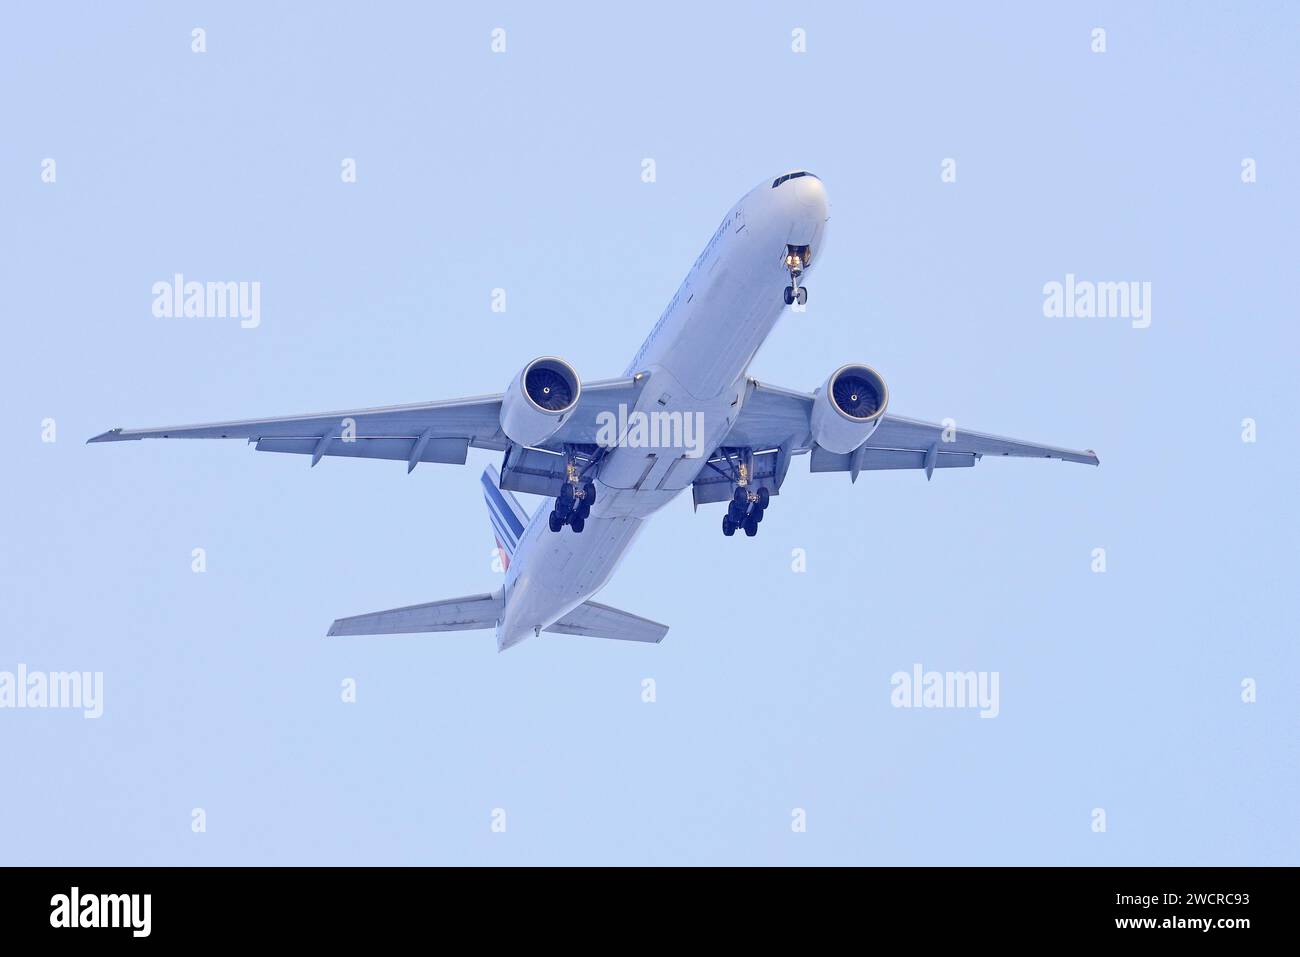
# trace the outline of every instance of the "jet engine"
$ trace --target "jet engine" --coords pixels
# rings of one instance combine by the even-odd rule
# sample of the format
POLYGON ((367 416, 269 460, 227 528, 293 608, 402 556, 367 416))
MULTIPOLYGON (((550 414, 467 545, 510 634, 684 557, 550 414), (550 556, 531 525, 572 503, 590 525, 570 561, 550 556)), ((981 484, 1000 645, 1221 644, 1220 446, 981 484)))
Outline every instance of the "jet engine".
POLYGON ((842 454, 852 452, 862 445, 875 430, 887 406, 888 392, 885 382, 877 372, 865 365, 851 364, 842 367, 832 374, 817 392, 810 420, 812 436, 820 446, 830 452, 842 454))
POLYGON ((500 421, 502 431, 516 445, 537 446, 556 433, 576 406, 581 392, 581 383, 575 369, 557 357, 541 357, 527 364, 506 390, 501 404, 500 421))

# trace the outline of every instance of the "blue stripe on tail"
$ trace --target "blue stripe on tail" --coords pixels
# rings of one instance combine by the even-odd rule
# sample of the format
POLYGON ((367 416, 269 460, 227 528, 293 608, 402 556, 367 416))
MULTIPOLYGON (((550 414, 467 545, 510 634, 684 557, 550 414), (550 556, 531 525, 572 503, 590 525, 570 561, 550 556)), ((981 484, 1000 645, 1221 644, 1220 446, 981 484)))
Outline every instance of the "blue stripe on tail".
POLYGON ((482 474, 481 481, 490 519, 499 545, 509 554, 514 553, 528 521, 528 515, 509 491, 503 491, 498 487, 499 475, 495 467, 489 465, 482 474))

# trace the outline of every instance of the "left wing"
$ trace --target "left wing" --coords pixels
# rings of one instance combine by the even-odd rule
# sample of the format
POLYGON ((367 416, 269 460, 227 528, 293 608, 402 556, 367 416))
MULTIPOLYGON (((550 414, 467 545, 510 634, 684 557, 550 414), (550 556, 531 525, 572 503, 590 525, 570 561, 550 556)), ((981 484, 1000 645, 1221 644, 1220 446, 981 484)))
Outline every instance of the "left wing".
MULTIPOLYGON (((140 429, 114 429, 92 438, 90 442, 128 441, 149 438, 241 438, 255 444, 257 450, 311 455, 313 466, 325 455, 335 456, 406 460, 409 472, 420 462, 464 464, 469 447, 502 451, 511 444, 500 428, 501 395, 494 395, 417 404, 251 420, 140 429)), ((647 376, 593 382, 583 386, 576 408, 556 434, 544 445, 560 449, 566 443, 593 443, 596 437, 598 412, 617 408, 621 402, 633 407, 647 376)))
POLYGON ((855 480, 860 471, 888 469, 924 469, 929 477, 934 468, 971 467, 984 455, 1051 458, 1093 465, 1100 464, 1097 455, 1090 450, 1077 451, 967 430, 947 429, 944 425, 885 414, 876 430, 859 450, 845 454, 831 453, 817 446, 810 432, 810 419, 815 395, 766 385, 751 379, 741 414, 724 442, 728 446, 742 446, 757 450, 785 448, 794 453, 812 450, 810 471, 848 471, 855 480))

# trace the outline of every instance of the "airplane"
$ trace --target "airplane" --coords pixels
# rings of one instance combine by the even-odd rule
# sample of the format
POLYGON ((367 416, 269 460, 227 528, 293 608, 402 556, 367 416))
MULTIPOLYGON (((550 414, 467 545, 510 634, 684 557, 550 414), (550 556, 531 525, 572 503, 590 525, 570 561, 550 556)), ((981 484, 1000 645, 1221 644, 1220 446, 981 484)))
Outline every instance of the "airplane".
POLYGON ((805 280, 825 249, 829 217, 828 194, 819 176, 799 169, 759 183, 730 209, 621 377, 583 384, 570 363, 548 355, 526 363, 502 394, 350 411, 173 427, 109 430, 88 442, 168 438, 243 438, 261 451, 310 455, 313 468, 325 455, 406 461, 408 473, 420 463, 465 464, 469 447, 503 453, 500 471, 489 465, 480 480, 505 575, 501 588, 484 593, 337 619, 328 636, 382 635, 494 629, 498 652, 545 632, 657 643, 667 634, 667 626, 593 601, 652 516, 689 487, 695 504, 726 503, 722 534, 754 537, 795 456, 808 455, 811 472, 847 472, 853 483, 863 471, 901 469, 924 471, 974 466, 983 456, 1035 457, 1098 465, 1096 453, 1052 447, 905 418, 888 413, 889 392, 882 375, 863 363, 840 364, 813 393, 761 383, 747 374, 751 361, 787 307, 801 310, 809 297, 805 280), (513 492, 544 496, 547 503, 530 516, 513 492))

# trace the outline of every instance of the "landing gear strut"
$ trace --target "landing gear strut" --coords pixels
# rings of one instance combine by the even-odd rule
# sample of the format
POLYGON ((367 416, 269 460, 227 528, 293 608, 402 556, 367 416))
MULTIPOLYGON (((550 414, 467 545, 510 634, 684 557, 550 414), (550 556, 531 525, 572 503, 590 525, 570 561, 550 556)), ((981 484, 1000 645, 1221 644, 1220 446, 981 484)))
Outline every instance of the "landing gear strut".
POLYGON ((585 523, 596 500, 596 489, 594 483, 587 476, 599 459, 592 459, 581 465, 572 450, 566 448, 565 481, 556 499, 554 507, 548 517, 548 526, 551 532, 558 533, 566 524, 577 534, 583 531, 585 523))
POLYGON ((784 264, 791 277, 791 284, 784 289, 784 301, 787 306, 796 303, 802 305, 806 304, 808 296, 807 289, 799 285, 799 281, 804 271, 810 263, 810 247, 787 244, 787 252, 784 260, 784 264))

